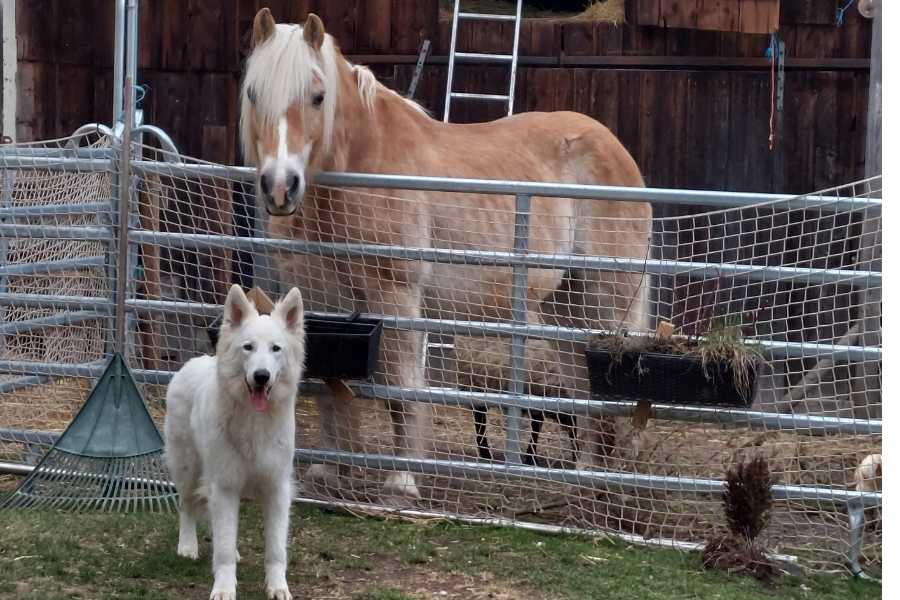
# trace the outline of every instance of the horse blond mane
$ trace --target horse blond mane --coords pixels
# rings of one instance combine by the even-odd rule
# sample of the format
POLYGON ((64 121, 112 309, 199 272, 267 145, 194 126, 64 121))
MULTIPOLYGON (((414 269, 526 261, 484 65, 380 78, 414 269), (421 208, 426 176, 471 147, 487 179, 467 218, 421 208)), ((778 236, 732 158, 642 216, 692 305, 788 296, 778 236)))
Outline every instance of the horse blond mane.
POLYGON ((332 141, 337 98, 338 78, 335 47, 332 36, 326 35, 320 51, 316 52, 304 41, 302 25, 277 24, 274 33, 266 40, 255 48, 248 58, 241 90, 241 139, 245 160, 255 163, 257 159, 256 150, 251 143, 249 111, 252 104, 256 107, 257 118, 266 126, 273 126, 297 98, 305 97, 317 78, 324 83, 325 97, 322 108, 324 112, 323 145, 326 150, 332 141), (250 90, 255 98, 252 103, 249 95, 250 90))
MULTIPOLYGON (((241 105, 240 128, 242 149, 246 162, 257 163, 256 149, 251 142, 249 111, 252 103, 248 91, 252 90, 257 116, 264 126, 274 126, 292 103, 308 94, 311 86, 318 77, 325 86, 323 142, 323 150, 327 152, 332 142, 339 86, 338 64, 339 54, 331 35, 326 35, 320 52, 316 52, 304 41, 302 25, 277 24, 273 35, 254 49, 248 58, 241 90, 241 105)), ((381 89, 403 99, 407 105, 427 116, 427 111, 414 101, 406 99, 380 84, 369 68, 346 62, 356 78, 358 92, 363 105, 369 112, 374 112, 377 92, 381 89)))

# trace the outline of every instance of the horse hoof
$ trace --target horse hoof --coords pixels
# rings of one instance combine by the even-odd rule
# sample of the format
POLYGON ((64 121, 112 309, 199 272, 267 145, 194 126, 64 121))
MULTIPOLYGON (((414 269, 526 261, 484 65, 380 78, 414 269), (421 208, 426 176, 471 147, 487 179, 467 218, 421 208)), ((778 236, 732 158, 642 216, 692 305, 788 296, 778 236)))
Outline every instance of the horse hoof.
POLYGON ((410 507, 414 506, 421 496, 416 485, 414 476, 410 473, 393 473, 387 477, 383 486, 382 501, 388 505, 400 508, 410 507))

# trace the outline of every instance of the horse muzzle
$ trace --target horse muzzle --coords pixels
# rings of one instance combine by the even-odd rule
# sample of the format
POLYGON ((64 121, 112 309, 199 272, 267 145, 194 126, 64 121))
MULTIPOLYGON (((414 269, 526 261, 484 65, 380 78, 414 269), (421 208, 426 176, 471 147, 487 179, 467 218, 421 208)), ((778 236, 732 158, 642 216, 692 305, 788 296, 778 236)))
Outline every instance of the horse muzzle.
POLYGON ((302 175, 290 172, 282 180, 276 180, 270 173, 261 173, 257 188, 259 197, 269 215, 276 216, 287 216, 296 212, 300 200, 303 196, 305 189, 302 175))

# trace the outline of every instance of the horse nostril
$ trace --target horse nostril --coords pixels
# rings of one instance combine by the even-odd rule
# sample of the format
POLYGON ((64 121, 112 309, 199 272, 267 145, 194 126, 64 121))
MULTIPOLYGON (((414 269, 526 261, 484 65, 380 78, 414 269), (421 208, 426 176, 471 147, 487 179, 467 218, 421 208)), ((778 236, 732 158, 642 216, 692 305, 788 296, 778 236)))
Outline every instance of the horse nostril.
POLYGON ((260 177, 260 189, 264 196, 271 196, 272 184, 272 175, 268 173, 263 173, 260 177))
POLYGON ((267 384, 270 379, 270 374, 267 370, 263 369, 259 369, 254 372, 253 375, 254 382, 258 385, 262 386, 267 384))
POLYGON ((288 189, 288 196, 293 197, 297 193, 299 186, 300 179, 298 175, 294 173, 287 174, 286 185, 288 189))

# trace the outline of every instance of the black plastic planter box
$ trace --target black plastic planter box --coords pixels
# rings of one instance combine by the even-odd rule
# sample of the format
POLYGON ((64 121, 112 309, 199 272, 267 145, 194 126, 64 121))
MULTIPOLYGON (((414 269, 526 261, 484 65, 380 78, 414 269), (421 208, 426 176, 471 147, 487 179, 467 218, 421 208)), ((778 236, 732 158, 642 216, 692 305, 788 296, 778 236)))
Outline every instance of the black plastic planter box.
POLYGON ((610 399, 647 400, 653 403, 710 406, 749 407, 755 394, 756 386, 756 369, 752 369, 749 375, 749 389, 742 393, 735 387, 733 371, 727 362, 709 364, 704 371, 700 357, 649 353, 626 352, 621 355, 621 363, 614 364, 614 356, 605 350, 586 350, 592 397, 599 399, 610 399))
MULTIPOLYGON (((382 321, 378 319, 362 318, 355 312, 353 315, 332 317, 306 316, 305 321, 307 362, 304 378, 315 378, 367 379, 377 370, 378 364, 380 340, 382 332, 382 321)), ((208 328, 208 334, 213 347, 217 345, 221 316, 208 328)))

